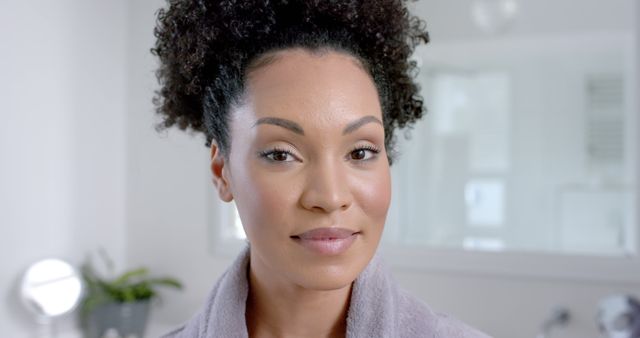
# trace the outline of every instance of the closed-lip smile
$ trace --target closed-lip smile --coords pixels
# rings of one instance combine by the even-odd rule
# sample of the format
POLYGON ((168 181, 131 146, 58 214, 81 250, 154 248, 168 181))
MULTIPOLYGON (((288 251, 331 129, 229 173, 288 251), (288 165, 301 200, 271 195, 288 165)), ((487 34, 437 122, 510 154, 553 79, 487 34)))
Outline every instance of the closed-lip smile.
POLYGON ((347 251, 360 232, 358 231, 343 228, 333 227, 327 227, 323 228, 317 228, 290 237, 296 242, 315 253, 323 255, 337 255, 347 251))

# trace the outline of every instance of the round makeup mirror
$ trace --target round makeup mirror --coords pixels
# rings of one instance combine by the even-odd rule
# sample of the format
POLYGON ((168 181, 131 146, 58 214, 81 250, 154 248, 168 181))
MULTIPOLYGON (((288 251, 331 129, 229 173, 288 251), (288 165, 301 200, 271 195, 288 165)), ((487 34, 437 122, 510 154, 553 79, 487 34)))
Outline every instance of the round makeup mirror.
POLYGON ((53 329, 51 328, 53 319, 72 312, 80 302, 83 289, 83 285, 81 277, 76 269, 70 264, 62 260, 56 259, 44 259, 33 264, 27 269, 23 276, 21 286, 21 298, 26 308, 36 316, 39 323, 44 326, 49 327, 43 332, 49 332, 48 336, 53 336, 53 329))

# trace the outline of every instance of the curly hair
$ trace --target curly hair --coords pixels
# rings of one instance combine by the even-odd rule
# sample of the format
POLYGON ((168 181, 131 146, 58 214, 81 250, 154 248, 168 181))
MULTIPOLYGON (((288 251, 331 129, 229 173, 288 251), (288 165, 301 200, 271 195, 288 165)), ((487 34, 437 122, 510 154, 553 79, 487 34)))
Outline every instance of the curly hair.
POLYGON ((228 112, 233 105, 239 102, 243 92, 247 73, 262 64, 263 58, 271 52, 289 48, 300 47, 312 51, 334 50, 347 53, 357 58, 369 72, 377 88, 382 111, 388 160, 391 165, 395 156, 394 141, 394 130, 410 125, 424 114, 423 100, 419 93, 420 87, 414 80, 418 70, 415 61, 409 58, 418 44, 430 42, 423 20, 411 15, 402 0, 168 0, 169 7, 158 11, 154 34, 157 39, 151 51, 161 61, 156 73, 160 86, 153 99, 156 112, 163 120, 155 126, 158 131, 177 125, 182 130, 190 129, 205 134, 207 148, 214 139, 226 157, 230 149, 228 112))

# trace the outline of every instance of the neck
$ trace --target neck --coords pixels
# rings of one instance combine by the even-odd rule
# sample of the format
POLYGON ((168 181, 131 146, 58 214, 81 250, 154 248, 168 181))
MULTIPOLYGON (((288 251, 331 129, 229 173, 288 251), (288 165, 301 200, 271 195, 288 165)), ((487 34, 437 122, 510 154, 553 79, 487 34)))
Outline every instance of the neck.
POLYGON ((346 329, 346 320, 352 287, 352 283, 342 288, 333 290, 311 290, 295 284, 286 282, 276 277, 266 269, 261 268, 261 264, 251 259, 248 273, 249 281, 249 292, 246 307, 246 319, 249 337, 345 337, 346 329))

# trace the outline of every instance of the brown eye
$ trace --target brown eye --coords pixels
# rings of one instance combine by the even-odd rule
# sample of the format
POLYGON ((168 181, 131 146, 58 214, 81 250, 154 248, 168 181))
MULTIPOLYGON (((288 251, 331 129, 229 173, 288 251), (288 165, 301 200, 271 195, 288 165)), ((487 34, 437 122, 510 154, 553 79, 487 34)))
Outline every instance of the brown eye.
POLYGON ((366 151, 363 149, 356 149, 358 150, 354 150, 351 154, 351 158, 354 160, 361 160, 365 158, 366 156, 366 151))
POLYGON ((259 153, 260 156, 266 159, 271 162, 291 162, 296 160, 296 158, 291 151, 285 149, 273 148, 273 149, 259 153))
POLYGON ((271 154, 273 155, 272 156, 273 160, 278 161, 286 161, 289 154, 285 152, 275 152, 271 154))
POLYGON ((365 146, 361 147, 358 147, 351 151, 350 155, 349 155, 351 160, 360 161, 358 162, 371 160, 376 158, 376 156, 380 151, 377 147, 369 146, 365 146))

